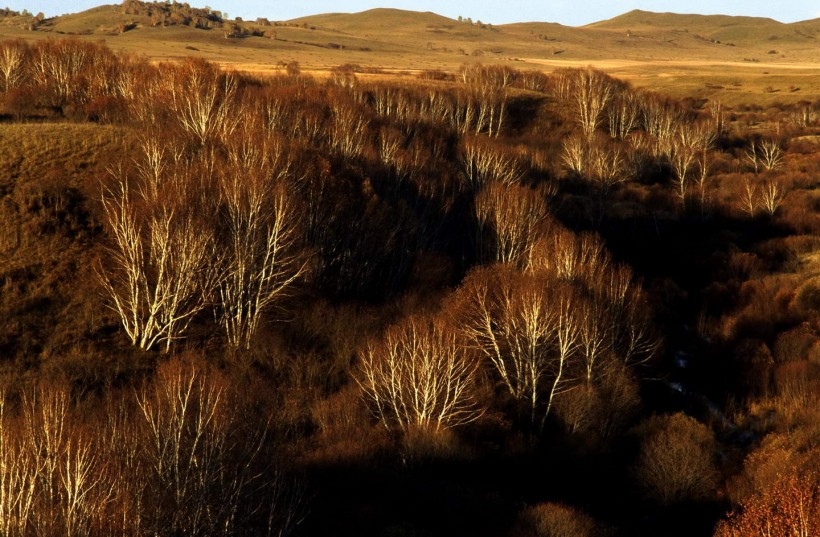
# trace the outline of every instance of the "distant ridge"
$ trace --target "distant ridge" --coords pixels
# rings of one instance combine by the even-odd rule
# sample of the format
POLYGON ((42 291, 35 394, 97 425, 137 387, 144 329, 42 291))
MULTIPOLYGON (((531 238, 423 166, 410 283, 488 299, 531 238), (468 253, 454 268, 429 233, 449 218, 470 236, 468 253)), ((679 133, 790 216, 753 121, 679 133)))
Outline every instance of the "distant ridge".
MULTIPOLYGON (((634 10, 611 19, 590 24, 584 27, 590 29, 602 29, 628 31, 656 31, 661 30, 691 33, 716 42, 731 42, 735 44, 755 45, 764 46, 767 41, 791 40, 799 42, 808 39, 820 39, 820 19, 816 19, 794 23, 782 23, 770 18, 741 16, 658 13, 639 10, 634 10)), ((816 44, 820 50, 820 43, 816 44)))
POLYGON ((303 23, 341 31, 352 31, 390 26, 394 31, 405 31, 409 27, 436 25, 451 25, 460 24, 456 20, 431 12, 422 12, 403 10, 392 8, 377 8, 356 13, 333 13, 312 15, 286 21, 292 23, 303 23))
POLYGON ((682 29, 687 28, 724 27, 728 25, 759 26, 784 26, 785 24, 769 18, 742 16, 716 15, 684 14, 665 12, 653 12, 641 10, 634 10, 607 20, 600 21, 586 25, 587 28, 608 28, 619 29, 631 26, 650 26, 660 28, 677 28, 682 29))

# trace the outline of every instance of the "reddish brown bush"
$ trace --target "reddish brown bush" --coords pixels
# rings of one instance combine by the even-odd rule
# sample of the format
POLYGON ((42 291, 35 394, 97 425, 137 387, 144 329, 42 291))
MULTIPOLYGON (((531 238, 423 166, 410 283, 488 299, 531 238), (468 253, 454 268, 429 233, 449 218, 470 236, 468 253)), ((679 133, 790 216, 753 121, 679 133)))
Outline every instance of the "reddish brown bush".
POLYGON ((672 415, 651 417, 637 428, 641 441, 639 458, 635 465, 635 476, 640 486, 649 498, 663 505, 668 505, 688 500, 701 500, 710 498, 714 495, 717 482, 717 472, 714 460, 715 454, 715 440, 712 431, 688 416, 680 413, 672 415))

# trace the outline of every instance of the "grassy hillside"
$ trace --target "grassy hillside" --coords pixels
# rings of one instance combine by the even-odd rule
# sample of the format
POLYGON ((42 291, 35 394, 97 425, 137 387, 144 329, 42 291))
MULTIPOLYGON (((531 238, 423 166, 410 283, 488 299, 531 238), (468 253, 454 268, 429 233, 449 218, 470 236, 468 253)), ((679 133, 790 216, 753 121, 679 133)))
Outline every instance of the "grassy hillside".
POLYGON ((671 13, 657 13, 635 10, 617 17, 588 25, 584 28, 616 30, 633 33, 641 33, 656 34, 660 32, 671 32, 677 34, 688 34, 704 40, 731 46, 741 46, 753 49, 787 43, 801 51, 805 45, 817 47, 815 40, 820 30, 820 19, 791 24, 786 24, 767 18, 718 15, 679 14, 671 13))
POLYGON ((287 22, 297 24, 306 24, 327 29, 356 34, 365 34, 371 31, 382 31, 389 30, 400 33, 442 29, 454 29, 460 22, 431 12, 418 12, 387 8, 378 8, 354 14, 346 13, 334 13, 317 15, 294 19, 287 22))
POLYGON ((73 34, 116 34, 119 26, 124 23, 133 21, 142 25, 149 25, 148 17, 122 14, 120 6, 112 5, 103 5, 80 13, 64 15, 47 21, 41 26, 40 31, 46 30, 58 33, 73 34))
POLYGON ((783 24, 770 18, 718 15, 680 14, 674 13, 659 13, 640 10, 634 10, 611 19, 588 24, 587 28, 598 28, 621 29, 648 27, 655 28, 689 29, 693 31, 700 31, 704 29, 732 26, 757 27, 786 26, 783 24))
POLYGON ((787 25, 765 18, 691 15, 637 11, 579 28, 546 22, 531 22, 496 26, 458 21, 429 12, 375 9, 358 13, 323 14, 286 21, 222 21, 220 12, 207 9, 180 8, 190 15, 185 23, 156 17, 157 10, 169 10, 166 4, 132 2, 127 5, 109 5, 38 22, 29 17, 7 17, 0 26, 0 38, 44 39, 67 36, 103 41, 114 50, 158 60, 176 60, 193 55, 241 70, 264 74, 280 71, 285 64, 298 61, 303 69, 317 73, 344 64, 355 64, 367 70, 380 69, 390 73, 436 69, 455 73, 464 63, 505 64, 520 69, 550 70, 592 64, 642 86, 673 92, 682 84, 688 94, 734 102, 766 102, 810 100, 820 98, 820 19, 787 25), (212 18, 202 25, 203 13, 212 18))
POLYGON ((43 365, 48 369, 61 369, 73 376, 70 371, 82 357, 96 356, 95 345, 105 346, 105 335, 99 331, 108 321, 108 311, 100 308, 93 270, 97 250, 93 245, 98 238, 100 229, 92 206, 99 197, 99 183, 114 155, 123 152, 124 130, 118 127, 45 123, 41 124, 5 124, 0 127, 0 167, 4 171, 0 183, 0 221, 4 230, 0 246, 0 315, 7 320, 0 329, 0 354, 4 359, 2 370, 20 372, 43 365))

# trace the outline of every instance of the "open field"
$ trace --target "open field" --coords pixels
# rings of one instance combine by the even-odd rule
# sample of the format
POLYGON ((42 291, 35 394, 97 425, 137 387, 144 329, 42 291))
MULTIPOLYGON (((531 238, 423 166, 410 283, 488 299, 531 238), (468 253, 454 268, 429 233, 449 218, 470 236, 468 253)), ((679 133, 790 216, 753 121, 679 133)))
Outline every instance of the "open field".
POLYGON ((104 42, 115 51, 163 61, 197 56, 231 68, 262 74, 281 72, 283 65, 297 61, 305 72, 322 73, 342 63, 394 74, 414 74, 427 69, 454 73, 464 64, 478 63, 548 71, 560 68, 591 65, 643 87, 664 91, 679 96, 718 99, 728 104, 793 102, 820 99, 820 19, 785 25, 769 19, 694 16, 632 12, 617 18, 578 28, 538 22, 497 26, 469 24, 430 13, 378 9, 356 14, 329 14, 282 22, 259 24, 252 22, 234 23, 242 30, 259 34, 226 38, 224 28, 201 29, 183 25, 154 26, 149 16, 123 12, 122 6, 103 6, 85 12, 42 21, 32 32, 17 18, 6 19, 0 27, 0 38, 46 39, 70 36, 104 42))

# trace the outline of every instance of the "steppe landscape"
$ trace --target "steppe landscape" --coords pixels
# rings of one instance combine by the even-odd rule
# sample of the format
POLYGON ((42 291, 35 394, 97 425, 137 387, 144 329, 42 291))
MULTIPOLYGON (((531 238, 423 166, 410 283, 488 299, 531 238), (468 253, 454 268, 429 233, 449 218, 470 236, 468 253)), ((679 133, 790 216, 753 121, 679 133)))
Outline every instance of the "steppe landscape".
POLYGON ((212 29, 183 25, 154 25, 147 12, 110 5, 42 21, 31 31, 31 17, 7 16, 1 28, 3 37, 33 40, 73 37, 94 42, 102 41, 117 53, 135 54, 156 61, 198 57, 246 72, 277 73, 285 64, 296 61, 308 72, 320 74, 340 65, 349 64, 393 74, 413 75, 424 70, 456 71, 465 63, 512 66, 519 70, 585 66, 590 64, 637 85, 682 96, 717 99, 731 104, 754 96, 756 102, 813 100, 820 96, 820 49, 820 19, 788 24, 765 18, 689 15, 636 11, 583 27, 567 27, 555 23, 537 22, 495 26, 451 19, 432 13, 380 8, 360 13, 319 15, 288 21, 229 21, 229 26, 247 34, 227 39, 222 22, 212 29))
POLYGON ((544 21, 497 25, 468 18, 393 9, 317 15, 291 20, 239 20, 210 7, 128 0, 58 17, 0 9, 0 535, 11 537, 367 536, 608 537, 815 537, 820 527, 820 18, 787 24, 764 18, 635 11, 577 28, 544 21))

